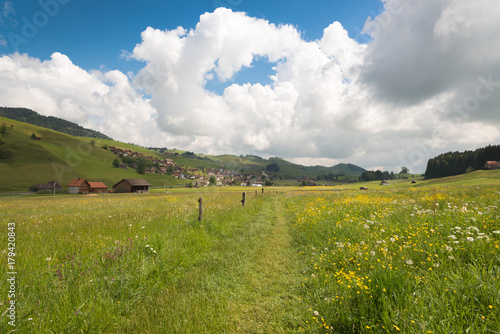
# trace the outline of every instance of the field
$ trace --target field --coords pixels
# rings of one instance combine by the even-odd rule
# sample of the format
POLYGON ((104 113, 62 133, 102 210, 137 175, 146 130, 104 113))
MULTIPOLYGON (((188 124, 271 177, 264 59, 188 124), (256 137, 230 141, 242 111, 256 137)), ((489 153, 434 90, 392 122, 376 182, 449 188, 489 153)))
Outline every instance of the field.
POLYGON ((500 333, 500 237, 499 186, 479 183, 458 185, 452 182, 428 186, 382 187, 368 191, 340 190, 331 187, 275 189, 248 191, 246 206, 240 204, 242 188, 199 192, 184 190, 172 193, 0 198, 0 246, 3 283, 13 276, 8 272, 15 271, 15 284, 2 284, 0 293, 0 333, 29 333, 500 333), (198 221, 198 199, 201 195, 204 205, 203 222, 198 221), (15 259, 14 269, 7 268, 9 259, 15 259), (15 300, 15 314, 7 309, 15 300), (15 250, 9 242, 8 237, 15 238, 15 250), (13 313, 16 326, 10 325, 13 313))

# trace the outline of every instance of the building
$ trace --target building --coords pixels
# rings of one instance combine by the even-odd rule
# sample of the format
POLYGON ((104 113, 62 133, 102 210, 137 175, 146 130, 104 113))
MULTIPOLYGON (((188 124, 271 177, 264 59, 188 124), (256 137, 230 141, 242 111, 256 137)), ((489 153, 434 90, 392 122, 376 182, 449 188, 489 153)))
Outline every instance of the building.
POLYGON ((105 193, 108 191, 107 187, 104 183, 100 182, 88 182, 90 186, 90 192, 93 193, 105 193))
POLYGON ((137 192, 145 193, 149 192, 149 189, 151 185, 149 182, 143 179, 122 179, 122 180, 113 186, 113 190, 118 193, 139 193, 137 192))
POLYGON ((71 181, 71 182, 68 186, 68 193, 73 194, 78 194, 89 193, 90 191, 90 186, 88 182, 84 179, 79 179, 79 178, 71 181))
POLYGON ((61 191, 62 189, 61 185, 58 182, 54 181, 49 181, 48 183, 44 184, 35 184, 29 189, 36 189, 36 191, 61 191))
POLYGON ((487 161, 484 167, 487 170, 492 170, 499 169, 500 165, 500 162, 496 161, 487 161))

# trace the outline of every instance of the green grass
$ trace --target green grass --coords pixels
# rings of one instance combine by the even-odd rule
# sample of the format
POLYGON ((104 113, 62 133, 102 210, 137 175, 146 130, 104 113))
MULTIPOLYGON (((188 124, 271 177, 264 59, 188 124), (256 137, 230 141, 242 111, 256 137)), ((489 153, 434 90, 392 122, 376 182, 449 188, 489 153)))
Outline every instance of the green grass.
POLYGON ((147 155, 160 156, 156 153, 136 146, 105 140, 96 140, 95 146, 90 144, 92 138, 74 137, 50 130, 0 117, 0 121, 4 122, 8 125, 9 129, 1 138, 6 142, 2 146, 6 147, 14 153, 13 158, 8 161, 0 163, 0 192, 27 191, 31 185, 38 183, 46 183, 52 180, 58 181, 66 191, 68 184, 75 178, 85 178, 91 181, 105 182, 109 189, 123 178, 145 178, 154 186, 173 186, 183 182, 168 176, 156 174, 146 174, 142 175, 131 169, 124 170, 112 167, 112 161, 117 157, 110 150, 103 150, 102 146, 114 144, 123 148, 129 148, 147 155), (35 133, 43 139, 38 141, 30 139, 31 133, 35 133), (10 129, 12 123, 15 127, 10 129))
MULTIPOLYGON (((420 180, 415 186, 404 182, 365 191, 328 187, 276 188, 256 189, 245 187, 213 187, 201 189, 169 189, 169 193, 131 194, 36 196, 0 199, 0 205, 0 247, 0 267, 7 268, 9 224, 15 223, 16 253, 16 330, 21 333, 298 333, 496 333, 500 327, 500 212, 498 206, 500 190, 495 173, 477 172, 440 183, 420 180), (204 221, 197 221, 199 196, 204 200, 204 221), (246 207, 240 204, 242 191, 247 193, 246 207), (491 179, 491 185, 483 185, 484 179, 491 179)), ((0 288, 0 333, 12 331, 5 312, 9 302, 6 283, 0 288)), ((3 270, 0 279, 6 282, 8 269, 3 270)))
POLYGON ((310 333, 372 333, 461 333, 498 332, 500 325, 500 282, 498 276, 500 269, 500 226, 498 206, 499 186, 475 187, 455 187, 392 189, 362 192, 311 193, 289 198, 287 204, 293 229, 292 234, 297 243, 305 275, 300 296, 311 305, 310 321, 303 331, 310 333))

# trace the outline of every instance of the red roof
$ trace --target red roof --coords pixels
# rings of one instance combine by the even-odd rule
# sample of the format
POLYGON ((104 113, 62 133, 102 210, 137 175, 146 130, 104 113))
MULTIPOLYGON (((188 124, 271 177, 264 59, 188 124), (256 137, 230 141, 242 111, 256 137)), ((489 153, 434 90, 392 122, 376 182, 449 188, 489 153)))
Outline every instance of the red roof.
POLYGON ((76 179, 72 180, 70 184, 67 186, 72 187, 79 187, 87 180, 83 179, 76 179))
POLYGON ((97 188, 106 188, 107 190, 107 186, 104 183, 100 182, 88 182, 90 186, 90 188, 94 189, 97 188))

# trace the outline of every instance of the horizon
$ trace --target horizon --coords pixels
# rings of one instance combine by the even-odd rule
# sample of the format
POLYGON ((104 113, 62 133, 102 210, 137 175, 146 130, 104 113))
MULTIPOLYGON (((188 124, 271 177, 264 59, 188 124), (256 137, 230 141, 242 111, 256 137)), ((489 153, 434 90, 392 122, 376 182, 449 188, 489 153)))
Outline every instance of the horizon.
POLYGON ((320 0, 307 4, 297 0, 272 2, 236 0, 192 1, 188 3, 144 1, 140 3, 130 1, 84 2, 65 0, 42 0, 38 2, 0 1, 0 98, 5 106, 29 108, 44 116, 55 116, 101 132, 119 141, 131 141, 142 146, 170 147, 212 155, 232 154, 277 157, 305 166, 334 166, 340 163, 362 166, 367 170, 400 171, 404 165, 414 174, 423 174, 428 160, 444 152, 472 150, 499 142, 500 66, 499 6, 492 0, 465 4, 457 0, 411 2, 407 0, 363 0, 348 2, 320 0))

